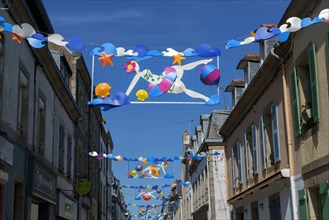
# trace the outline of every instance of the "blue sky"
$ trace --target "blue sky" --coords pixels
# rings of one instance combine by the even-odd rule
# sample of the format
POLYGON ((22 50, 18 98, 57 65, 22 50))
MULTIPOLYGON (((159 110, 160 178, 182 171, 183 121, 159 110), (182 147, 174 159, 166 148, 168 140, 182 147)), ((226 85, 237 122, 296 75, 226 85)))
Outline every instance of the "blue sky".
MULTIPOLYGON (((191 1, 187 0, 155 1, 151 0, 139 1, 125 1, 57 0, 43 0, 45 6, 56 33, 62 34, 65 38, 80 37, 87 47, 84 58, 89 67, 92 60, 88 53, 91 49, 104 43, 112 43, 118 47, 133 49, 136 45, 143 44, 147 45, 150 50, 165 50, 169 47, 181 51, 187 48, 194 48, 201 44, 206 43, 221 50, 220 65, 221 77, 220 86, 225 88, 233 78, 243 78, 242 71, 236 70, 236 66, 245 53, 258 53, 257 43, 226 51, 225 46, 228 40, 233 39, 242 40, 263 23, 278 23, 290 1, 286 0, 257 0, 251 1, 237 0, 191 1)), ((173 156, 182 154, 181 136, 184 130, 189 130, 189 123, 179 123, 188 120, 194 120, 191 124, 192 131, 199 122, 200 114, 209 114, 214 110, 230 107, 230 95, 221 93, 221 100, 223 104, 214 106, 194 105, 135 105, 123 106, 104 113, 107 119, 106 127, 110 130, 114 143, 114 153, 129 157, 150 156, 173 156)), ((126 62, 126 58, 114 58, 114 67, 102 69, 100 63, 96 63, 95 82, 108 82, 112 87, 112 92, 126 90, 133 76, 125 73, 122 66, 126 62)), ((128 167, 126 162, 113 162, 114 174, 125 184, 140 185, 173 183, 173 180, 153 180, 127 179, 128 167)), ((216 93, 216 88, 203 85, 199 80, 199 67, 185 74, 183 79, 188 87, 209 96, 216 93)), ((155 73, 160 73, 167 66, 171 65, 172 58, 154 58, 140 62, 141 68, 149 68, 155 73)), ((169 94, 152 101, 200 101, 190 99, 185 95, 176 96, 169 94)), ((174 172, 176 178, 180 178, 180 162, 169 165, 169 173, 174 172)), ((126 202, 143 203, 134 200, 134 191, 124 189, 126 202)), ((141 81, 135 89, 145 88, 146 84, 141 81)), ((159 201, 152 200, 147 204, 159 204, 159 201)), ((131 208, 132 214, 136 214, 136 209, 131 208)), ((133 91, 132 99, 136 99, 133 91)), ((132 168, 136 164, 131 164, 132 168)))

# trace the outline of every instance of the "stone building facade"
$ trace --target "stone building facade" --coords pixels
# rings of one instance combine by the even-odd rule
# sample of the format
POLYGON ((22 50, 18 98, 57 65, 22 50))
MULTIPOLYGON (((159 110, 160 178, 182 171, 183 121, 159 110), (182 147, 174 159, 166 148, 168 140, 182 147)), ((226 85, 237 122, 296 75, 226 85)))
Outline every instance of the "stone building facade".
MULTIPOLYGON (((328 24, 323 22, 297 31, 285 42, 274 46, 273 54, 264 51, 266 42, 261 42, 261 67, 246 86, 243 94, 220 130, 220 134, 224 137, 226 161, 228 202, 231 207, 232 219, 328 219, 329 196, 328 191, 328 157, 329 151, 328 144, 328 53, 328 24)), ((317 15, 329 5, 324 1, 300 1, 292 0, 278 26, 285 23, 287 19, 294 16, 302 18, 317 15)))
MULTIPOLYGON (((111 192, 104 198, 100 196, 112 174, 110 160, 101 168, 99 161, 93 160, 88 156, 88 152, 93 150, 111 152, 113 145, 109 132, 104 129, 102 116, 99 109, 87 105, 90 95, 90 77, 83 58, 63 47, 56 47, 50 44, 43 48, 37 49, 30 47, 26 40, 22 39, 21 43, 12 40, 11 33, 3 31, 1 35, 0 70, 0 181, 0 219, 96 219, 100 217, 104 219, 110 219, 111 192), (80 193, 78 184, 83 181, 90 190, 80 193)), ((46 33, 55 33, 41 1, 33 1, 29 2, 21 0, 8 2, 8 9, 2 15, 6 21, 12 24, 18 24, 27 23, 39 31, 46 33)))

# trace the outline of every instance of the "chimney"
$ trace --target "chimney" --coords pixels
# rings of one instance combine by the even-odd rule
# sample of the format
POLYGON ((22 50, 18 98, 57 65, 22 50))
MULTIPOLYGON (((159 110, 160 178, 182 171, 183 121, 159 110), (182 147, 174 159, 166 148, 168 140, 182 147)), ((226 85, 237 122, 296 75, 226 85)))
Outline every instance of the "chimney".
MULTIPOLYGON (((262 66, 262 64, 270 52, 270 51, 273 47, 278 41, 278 36, 276 36, 269 39, 265 40, 263 40, 259 41, 260 51, 260 63, 262 66)), ((260 27, 265 27, 270 28, 277 27, 277 24, 261 24, 260 27)))
POLYGON ((245 55, 240 61, 237 66, 237 69, 244 70, 244 76, 245 90, 256 74, 258 70, 260 67, 260 55, 258 54, 245 54, 245 55))
POLYGON ((233 79, 231 83, 226 87, 225 92, 231 92, 232 94, 232 107, 234 107, 237 103, 241 97, 245 89, 245 84, 243 79, 233 79))
POLYGON ((208 137, 209 121, 210 115, 208 114, 202 114, 204 115, 200 115, 200 123, 202 128, 203 138, 207 138, 208 137))

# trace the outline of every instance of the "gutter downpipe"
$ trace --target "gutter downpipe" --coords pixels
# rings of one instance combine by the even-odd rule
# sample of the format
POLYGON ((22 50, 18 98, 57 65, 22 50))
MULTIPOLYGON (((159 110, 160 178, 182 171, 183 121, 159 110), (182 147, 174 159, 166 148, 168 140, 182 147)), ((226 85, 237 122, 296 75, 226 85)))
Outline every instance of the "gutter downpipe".
POLYGON ((286 66, 283 62, 282 67, 282 73, 283 71, 282 77, 284 85, 283 87, 284 93, 284 113, 286 118, 286 122, 287 136, 287 141, 289 160, 288 158, 289 163, 290 175, 290 181, 291 191, 292 205, 291 203, 292 209, 292 215, 293 219, 298 219, 298 207, 297 200, 296 185, 294 180, 294 176, 295 160, 293 147, 291 134, 292 128, 291 123, 288 116, 288 102, 287 97, 291 97, 290 96, 287 91, 288 87, 286 77, 286 66))

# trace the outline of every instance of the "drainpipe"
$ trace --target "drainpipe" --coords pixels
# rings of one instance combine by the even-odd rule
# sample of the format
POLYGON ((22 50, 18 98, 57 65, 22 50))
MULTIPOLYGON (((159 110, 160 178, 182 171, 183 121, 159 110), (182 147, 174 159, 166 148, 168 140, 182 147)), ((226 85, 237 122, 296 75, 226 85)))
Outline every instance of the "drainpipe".
POLYGON ((289 103, 287 102, 289 101, 287 97, 290 97, 289 93, 287 92, 288 88, 288 86, 286 78, 286 66, 283 62, 282 67, 282 78, 283 82, 284 102, 284 108, 285 122, 287 134, 288 157, 289 166, 290 170, 290 183, 291 187, 292 209, 292 215, 293 219, 298 219, 298 207, 297 200, 296 187, 294 179, 294 175, 295 161, 294 151, 292 141, 293 138, 291 134, 292 128, 291 123, 288 116, 289 113, 288 110, 289 103))

